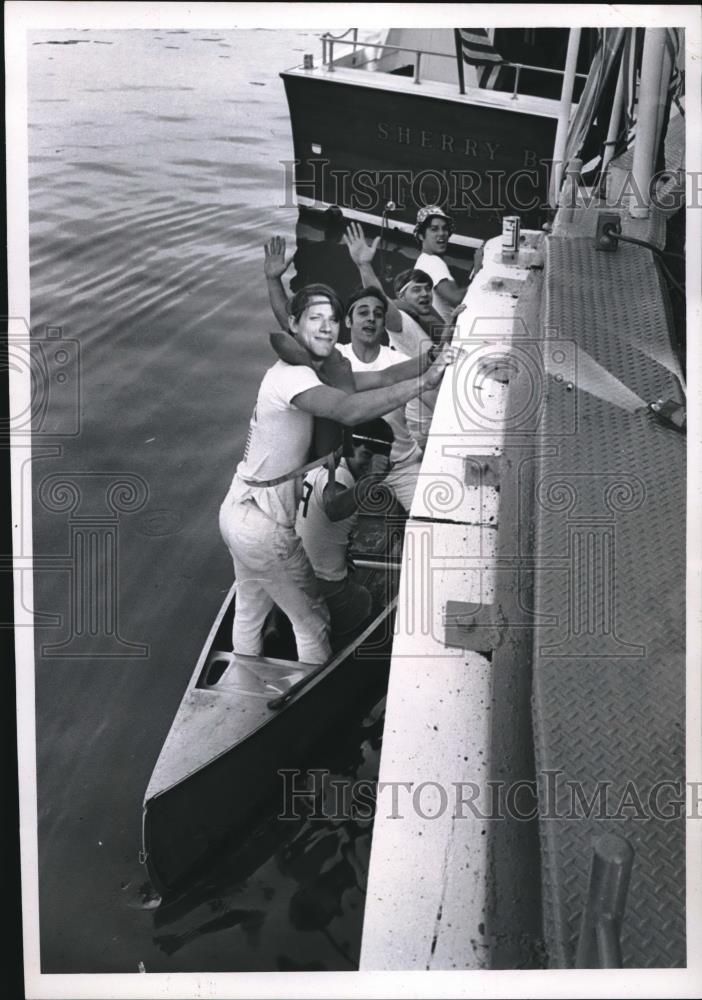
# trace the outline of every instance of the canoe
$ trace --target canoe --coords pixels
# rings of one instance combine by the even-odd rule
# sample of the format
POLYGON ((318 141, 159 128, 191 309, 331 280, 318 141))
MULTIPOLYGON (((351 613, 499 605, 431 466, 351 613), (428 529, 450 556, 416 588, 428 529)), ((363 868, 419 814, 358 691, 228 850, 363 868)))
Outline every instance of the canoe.
POLYGON ((316 742, 348 712, 350 707, 373 689, 387 684, 399 566, 395 561, 378 558, 356 560, 356 579, 373 593, 373 612, 366 627, 334 654, 328 663, 319 668, 296 660, 292 635, 286 655, 239 656, 232 653, 231 635, 236 606, 236 583, 229 591, 211 629, 159 757, 145 795, 143 811, 143 842, 140 860, 145 863, 153 885, 162 894, 172 890, 217 847, 248 830, 277 795, 282 807, 282 769, 302 768, 316 742))

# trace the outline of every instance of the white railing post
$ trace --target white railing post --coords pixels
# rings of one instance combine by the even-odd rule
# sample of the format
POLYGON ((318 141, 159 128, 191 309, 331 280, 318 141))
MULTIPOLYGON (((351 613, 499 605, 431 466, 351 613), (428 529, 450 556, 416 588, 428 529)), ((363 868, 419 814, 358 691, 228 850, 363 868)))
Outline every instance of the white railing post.
POLYGON ((563 76, 562 89, 553 158, 553 167, 554 175, 551 196, 552 200, 551 207, 556 208, 562 178, 569 122, 572 109, 572 101, 581 32, 581 28, 571 28, 569 35, 565 68, 563 76))
POLYGON ((515 77, 512 97, 513 101, 518 99, 518 91, 520 75, 522 67, 521 65, 517 65, 515 69, 515 77))
POLYGON ((658 126, 663 117, 659 114, 659 105, 661 101, 665 104, 665 94, 662 92, 666 29, 652 28, 646 29, 643 52, 636 133, 632 168, 635 197, 641 196, 642 202, 630 204, 630 214, 632 218, 647 218, 649 214, 651 181, 654 172, 657 149, 658 126))
POLYGON ((328 44, 328 71, 333 73, 334 69, 333 63, 334 55, 334 41, 331 39, 329 39, 328 44))
POLYGON ((414 84, 420 84, 420 68, 422 52, 417 50, 416 54, 415 69, 414 80, 414 84))

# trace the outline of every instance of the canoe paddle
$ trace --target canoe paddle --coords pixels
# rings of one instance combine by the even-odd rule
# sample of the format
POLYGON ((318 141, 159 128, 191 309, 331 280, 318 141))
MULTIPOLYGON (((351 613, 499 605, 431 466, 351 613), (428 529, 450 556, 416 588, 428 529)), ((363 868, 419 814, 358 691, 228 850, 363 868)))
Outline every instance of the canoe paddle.
POLYGON ((292 697, 293 697, 312 680, 328 668, 333 661, 334 657, 332 660, 319 665, 296 682, 285 692, 277 697, 267 702, 267 707, 272 710, 276 711, 284 707, 292 697))

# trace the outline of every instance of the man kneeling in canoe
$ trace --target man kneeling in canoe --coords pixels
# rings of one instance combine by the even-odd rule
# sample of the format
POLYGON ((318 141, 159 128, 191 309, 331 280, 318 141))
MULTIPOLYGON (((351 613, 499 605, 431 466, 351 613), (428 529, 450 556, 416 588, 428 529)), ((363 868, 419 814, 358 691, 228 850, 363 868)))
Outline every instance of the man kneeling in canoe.
POLYGON ((348 562, 348 548, 357 523, 359 510, 367 503, 373 504, 374 493, 389 471, 391 450, 394 437, 392 429, 385 420, 379 418, 352 428, 350 444, 335 471, 332 482, 328 468, 321 466, 306 475, 302 490, 302 499, 298 512, 296 529, 316 576, 320 592, 325 598, 331 619, 331 634, 334 639, 343 638, 360 629, 368 621, 372 608, 372 599, 369 590, 354 581, 348 562))
POLYGON ((292 363, 279 359, 263 376, 251 421, 243 459, 238 466, 220 512, 220 529, 233 558, 237 587, 236 611, 233 629, 233 652, 254 657, 262 652, 262 624, 275 602, 290 620, 295 635, 299 660, 318 665, 331 656, 328 611, 318 591, 312 568, 294 528, 301 484, 312 442, 314 417, 329 418, 350 427, 380 416, 438 384, 451 357, 443 353, 430 365, 427 359, 414 359, 381 371, 355 375, 356 392, 346 392, 324 383, 317 372, 334 355, 343 310, 335 292, 324 285, 309 285, 297 292, 288 305, 289 330, 307 363, 292 363))

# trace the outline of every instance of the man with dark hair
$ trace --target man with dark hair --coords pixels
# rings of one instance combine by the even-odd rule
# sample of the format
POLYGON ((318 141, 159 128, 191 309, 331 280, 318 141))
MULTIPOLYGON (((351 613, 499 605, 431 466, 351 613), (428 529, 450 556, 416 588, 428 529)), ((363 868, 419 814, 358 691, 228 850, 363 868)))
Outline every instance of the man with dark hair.
MULTIPOLYGON (((453 308, 447 323, 432 306, 433 279, 424 271, 415 267, 403 271, 394 278, 395 300, 387 299, 386 324, 390 346, 410 356, 415 356, 429 349, 433 343, 439 346, 450 341, 457 317, 463 309, 462 304, 453 308)), ((357 266, 364 287, 378 286, 379 282, 373 268, 373 262, 380 238, 376 237, 369 245, 366 241, 362 227, 356 223, 351 223, 347 230, 345 241, 351 258, 357 266)))
POLYGON ((339 464, 331 482, 328 468, 322 466, 307 474, 304 481, 296 528, 316 576, 320 592, 325 599, 330 613, 332 637, 343 637, 363 626, 371 614, 372 600, 368 590, 354 581, 349 571, 347 554, 358 519, 359 512, 369 500, 372 507, 376 488, 386 477, 390 464, 389 457, 393 440, 393 431, 382 418, 353 427, 350 444, 339 464))
MULTIPOLYGON (((377 285, 356 289, 347 302, 344 322, 350 333, 350 343, 338 345, 339 352, 349 360, 355 379, 359 374, 378 373, 392 369, 403 356, 382 343, 384 339, 388 301, 383 291, 377 285)), ((422 452, 410 433, 407 424, 404 405, 385 412, 385 418, 392 428, 394 440, 391 456, 393 468, 386 478, 386 484, 406 512, 410 510, 421 466, 422 452)))
POLYGON ((455 282, 444 260, 450 237, 453 231, 453 220, 440 206, 432 205, 419 208, 414 234, 422 252, 416 262, 415 267, 427 273, 433 280, 433 306, 446 323, 449 323, 452 310, 462 302, 466 291, 455 282))
MULTIPOLYGON (((396 277, 394 284, 396 301, 386 299, 386 313, 385 320, 390 347, 410 357, 426 356, 451 340, 457 316, 466 308, 461 304, 452 310, 448 324, 433 310, 431 295, 433 283, 430 276, 416 267, 404 271, 396 277)), ((345 239, 351 258, 357 265, 361 279, 368 290, 377 286, 377 279, 373 267, 373 261, 379 241, 379 236, 368 246, 360 224, 350 224, 345 239)), ((405 409, 405 421, 410 434, 422 451, 426 445, 437 396, 437 389, 410 400, 405 409)))
POLYGON ((329 418, 352 427, 406 403, 424 389, 436 387, 450 358, 442 355, 434 364, 410 362, 394 366, 392 371, 371 373, 355 378, 357 392, 348 393, 323 383, 315 370, 333 355, 339 332, 340 304, 334 292, 322 285, 300 289, 290 302, 289 329, 298 348, 308 360, 308 364, 290 364, 280 359, 264 374, 249 429, 245 450, 220 511, 220 529, 232 555, 237 583, 237 603, 233 629, 233 652, 254 656, 261 653, 263 621, 275 602, 288 617, 295 633, 299 660, 321 664, 329 657, 328 612, 318 593, 314 575, 294 528, 304 466, 309 457, 315 416, 329 418))
MULTIPOLYGON (((420 344, 424 345, 428 337, 431 342, 439 342, 445 325, 442 319, 432 307, 432 297, 433 281, 427 273, 419 269, 411 268, 398 273, 393 282, 393 288, 395 296, 395 305, 400 313, 400 330, 392 330, 391 345, 411 356, 420 353, 420 344)), ((392 314, 388 320, 389 324, 397 325, 392 314)))

